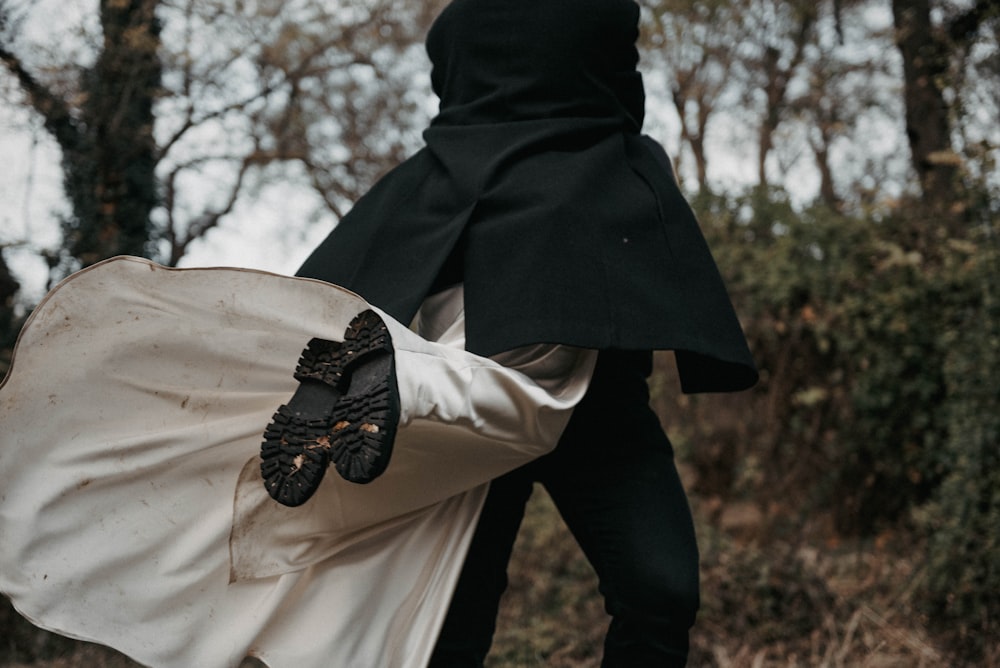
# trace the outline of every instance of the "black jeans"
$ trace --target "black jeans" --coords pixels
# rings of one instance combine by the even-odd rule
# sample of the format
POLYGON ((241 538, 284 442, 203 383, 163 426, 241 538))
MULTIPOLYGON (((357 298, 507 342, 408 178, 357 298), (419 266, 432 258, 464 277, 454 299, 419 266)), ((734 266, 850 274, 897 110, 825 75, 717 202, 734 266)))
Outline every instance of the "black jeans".
POLYGON ((688 634, 698 607, 698 554, 690 510, 674 464, 672 447, 650 407, 646 380, 651 364, 651 353, 601 352, 591 385, 553 453, 493 481, 431 662, 431 668, 481 667, 492 642, 500 598, 507 585, 506 567, 534 481, 543 484, 598 575, 600 591, 612 620, 605 639, 603 668, 632 668, 685 666, 688 648, 688 634))

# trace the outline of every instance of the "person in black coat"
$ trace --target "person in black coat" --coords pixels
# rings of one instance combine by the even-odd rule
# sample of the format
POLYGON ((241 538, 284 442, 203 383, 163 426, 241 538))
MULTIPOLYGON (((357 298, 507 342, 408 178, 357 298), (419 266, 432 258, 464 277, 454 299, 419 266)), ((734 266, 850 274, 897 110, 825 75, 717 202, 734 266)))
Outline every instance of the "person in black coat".
POLYGON ((597 573, 611 621, 602 666, 684 666, 698 601, 698 555, 690 512, 674 464, 671 446, 650 406, 647 383, 653 350, 673 350, 684 392, 737 391, 753 386, 758 375, 729 297, 693 214, 680 191, 667 156, 656 142, 641 134, 645 95, 637 67, 638 6, 631 0, 454 0, 437 19, 426 40, 440 111, 423 135, 427 145, 380 180, 351 210, 305 262, 297 274, 345 286, 401 322, 409 322, 427 298, 459 284, 464 290, 466 350, 485 357, 533 344, 558 344, 600 351, 589 388, 552 453, 493 482, 431 666, 481 666, 491 644, 500 596, 506 586, 506 565, 533 482, 542 482, 597 573))

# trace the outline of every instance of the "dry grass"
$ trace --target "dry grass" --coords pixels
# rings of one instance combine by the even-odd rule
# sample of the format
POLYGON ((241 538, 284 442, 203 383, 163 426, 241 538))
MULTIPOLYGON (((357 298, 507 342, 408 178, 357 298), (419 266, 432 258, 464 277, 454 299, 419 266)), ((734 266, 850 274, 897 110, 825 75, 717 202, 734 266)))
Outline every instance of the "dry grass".
POLYGON ((492 653, 487 662, 487 668, 547 666, 562 668, 595 668, 599 666, 604 632, 609 620, 597 591, 597 579, 546 493, 537 488, 531 499, 515 546, 509 571, 510 585, 502 601, 492 653))
MULTIPOLYGON (((703 607, 692 635, 691 668, 925 668, 966 665, 934 639, 910 605, 909 597, 919 570, 905 544, 894 544, 890 537, 862 545, 847 545, 833 541, 819 548, 799 546, 775 540, 763 547, 752 541, 753 528, 738 524, 727 532, 699 521, 703 555, 703 607)), ((599 668, 601 644, 608 619, 596 594, 596 579, 544 492, 536 490, 512 560, 511 585, 503 603, 489 668, 599 668)), ((990 668, 1000 667, 1000 638, 991 657, 975 665, 990 668)), ((750 514, 760 522, 765 516, 750 514)))
MULTIPOLYGON (((920 668, 967 666, 930 634, 910 603, 910 594, 920 574, 912 546, 890 535, 857 546, 831 540, 818 546, 773 539, 758 544, 754 535, 773 535, 773 531, 755 531, 753 523, 767 521, 763 513, 740 512, 718 513, 713 506, 694 498, 703 554, 703 607, 692 637, 691 668, 920 668), (721 525, 703 519, 728 517, 721 525)), ((608 619, 596 590, 596 578, 545 493, 539 489, 532 497, 511 565, 511 586, 503 602, 493 651, 486 665, 490 668, 599 668, 601 646, 608 619)), ((48 634, 20 619, 6 604, 0 610, 0 665, 9 668, 131 668, 138 665, 109 649, 48 634)), ((997 639, 990 655, 974 665, 983 668, 1000 668, 1000 643, 997 639)))

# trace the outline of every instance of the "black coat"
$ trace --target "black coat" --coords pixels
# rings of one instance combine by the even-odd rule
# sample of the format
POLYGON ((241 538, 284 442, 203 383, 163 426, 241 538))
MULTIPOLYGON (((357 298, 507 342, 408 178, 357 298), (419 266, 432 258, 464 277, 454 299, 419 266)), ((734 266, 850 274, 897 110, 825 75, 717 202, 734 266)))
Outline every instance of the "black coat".
POLYGON ((428 38, 434 88, 441 99, 441 111, 424 134, 426 146, 379 181, 307 260, 298 274, 348 287, 401 321, 408 323, 428 293, 464 281, 467 349, 484 356, 529 343, 550 342, 600 349, 674 349, 684 392, 742 390, 756 382, 757 373, 726 291, 692 211, 679 190, 666 154, 656 142, 640 134, 644 101, 641 78, 635 70, 638 9, 630 0, 456 0, 439 16, 428 38))

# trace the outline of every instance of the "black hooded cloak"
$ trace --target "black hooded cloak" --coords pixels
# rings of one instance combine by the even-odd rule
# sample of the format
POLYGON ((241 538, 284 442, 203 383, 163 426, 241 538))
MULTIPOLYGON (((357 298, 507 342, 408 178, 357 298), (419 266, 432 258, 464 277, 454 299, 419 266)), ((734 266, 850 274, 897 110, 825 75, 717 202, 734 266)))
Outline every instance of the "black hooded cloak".
POLYGON ((637 66, 638 6, 630 0, 454 0, 437 19, 427 38, 434 92, 440 97, 440 112, 423 135, 427 145, 379 181, 353 208, 305 262, 298 274, 347 287, 402 322, 409 322, 426 296, 451 284, 464 282, 467 349, 485 356, 522 345, 545 342, 599 349, 674 349, 684 392, 739 390, 755 384, 758 374, 721 278, 693 214, 680 191, 665 152, 654 140, 640 134, 644 113, 644 90, 637 66))

